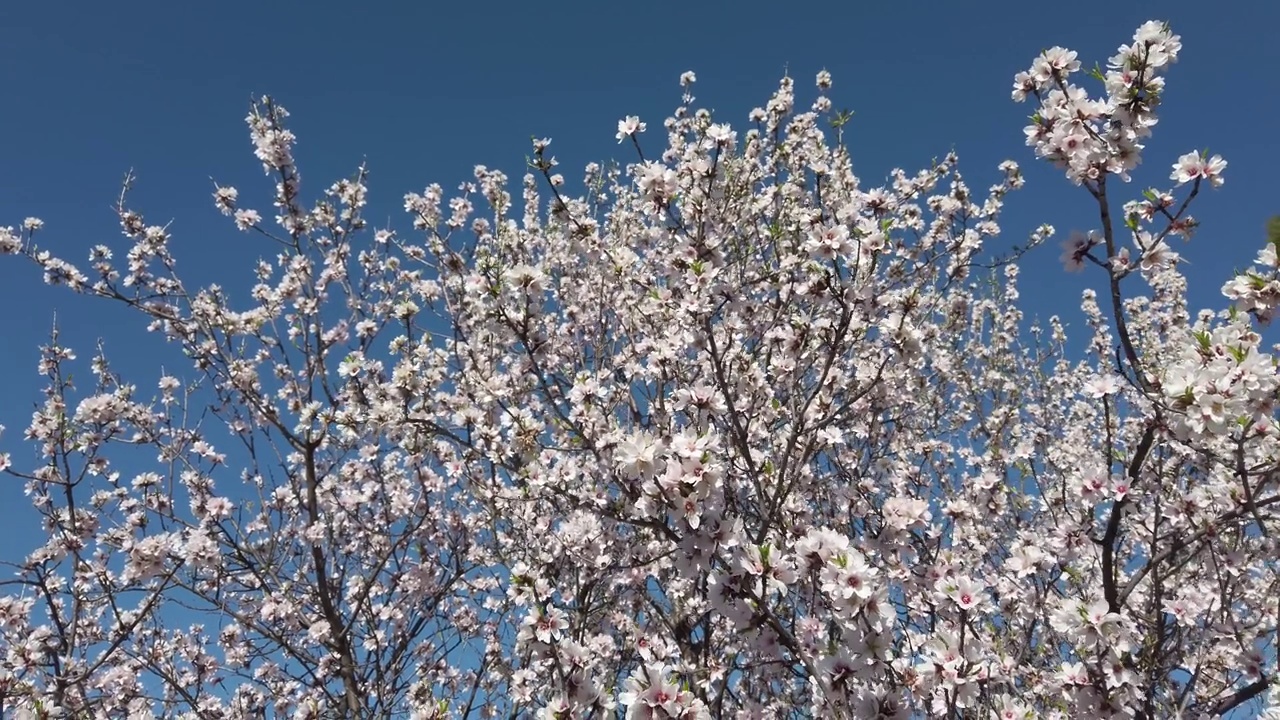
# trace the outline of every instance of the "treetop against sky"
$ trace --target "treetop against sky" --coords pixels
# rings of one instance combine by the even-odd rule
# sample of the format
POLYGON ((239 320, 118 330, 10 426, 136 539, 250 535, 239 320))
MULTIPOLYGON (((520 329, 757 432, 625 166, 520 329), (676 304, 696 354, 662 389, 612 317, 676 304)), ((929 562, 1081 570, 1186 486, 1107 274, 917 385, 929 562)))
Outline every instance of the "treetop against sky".
POLYGON ((58 311, 7 319, 28 350, 5 349, 14 402, 0 410, 0 471, 11 508, 0 580, 0 716, 36 717, 1275 718, 1280 384, 1266 324, 1280 301, 1280 242, 1261 208, 1274 140, 1256 126, 1275 95, 1242 86, 1239 71, 1265 65, 1256 25, 1176 11, 1174 20, 853 16, 843 67, 806 62, 835 47, 788 40, 729 54, 733 39, 788 37, 796 16, 710 16, 683 52, 584 64, 634 18, 576 17, 575 55, 517 15, 405 34, 410 18, 344 17, 337 8, 304 22, 264 8, 242 40, 277 27, 259 53, 202 55, 224 17, 191 11, 71 16, 55 30, 40 10, 7 11, 25 32, 4 51, 25 66, 52 56, 42 81, 14 77, 44 112, 6 115, 11 137, 64 138, 5 149, 28 179, 0 232, 4 290, 58 311), (281 87, 252 97, 234 144, 216 114, 248 77, 281 87), (541 47, 540 64, 517 52, 484 54, 462 27, 489 27, 491 46, 541 47), (58 109, 71 98, 99 103, 94 131, 58 109), (658 110, 644 83, 665 77, 675 110, 658 110), (364 52, 309 37, 369 37, 364 52), (137 111, 149 86, 176 102, 137 111), (138 152, 122 185, 117 153, 138 152))

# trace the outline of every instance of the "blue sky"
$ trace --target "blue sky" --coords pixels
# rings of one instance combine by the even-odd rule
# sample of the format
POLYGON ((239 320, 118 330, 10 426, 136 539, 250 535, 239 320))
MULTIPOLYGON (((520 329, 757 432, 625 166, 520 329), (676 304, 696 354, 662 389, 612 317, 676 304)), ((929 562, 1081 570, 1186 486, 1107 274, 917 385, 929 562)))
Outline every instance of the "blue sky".
MULTIPOLYGON (((912 171, 954 148, 973 187, 983 189, 997 178, 996 163, 1011 157, 1024 165, 1028 187, 1010 197, 1003 227, 1011 244, 1045 221, 1066 232, 1095 226, 1089 198, 1055 170, 1035 162, 1021 132, 1032 107, 1009 101, 1012 78, 1044 47, 1062 45, 1078 50, 1086 64, 1101 63, 1146 19, 1168 19, 1185 44, 1181 60, 1172 70, 1161 120, 1136 182, 1115 197, 1128 200, 1150 183, 1165 188, 1170 164, 1183 152, 1206 147, 1228 158, 1227 185, 1196 202, 1202 229, 1192 244, 1177 248, 1190 262, 1194 303, 1220 305, 1217 291, 1233 267, 1247 264, 1263 240, 1264 222, 1280 209, 1272 173, 1280 158, 1274 118, 1280 117, 1280 87, 1263 69, 1280 69, 1280 4, 1179 2, 1060 5, 1013 2, 953 3, 505 3, 165 2, 136 0, 128 3, 11 2, 0 5, 0 225, 17 225, 28 215, 46 220, 43 243, 80 262, 96 242, 125 249, 111 207, 126 169, 139 177, 133 204, 153 223, 172 222, 173 248, 189 282, 246 288, 252 259, 275 252, 259 238, 239 233, 212 207, 210 178, 239 187, 245 205, 268 209, 271 186, 253 157, 243 121, 251 94, 271 93, 292 112, 305 193, 315 194, 366 159, 371 169, 371 221, 410 232, 401 197, 436 181, 448 189, 469 178, 475 163, 501 168, 518 179, 531 135, 550 137, 567 179, 576 182, 586 161, 634 158, 614 141, 617 119, 635 113, 656 129, 679 100, 678 74, 695 70, 699 102, 737 126, 752 107, 763 104, 785 70, 799 79, 802 99, 812 98, 812 76, 822 68, 833 71, 835 104, 857 112, 847 132, 858 173, 873 186, 895 165, 912 171)), ((19 440, 39 391, 33 366, 56 311, 65 337, 87 362, 95 339, 103 336, 117 368, 150 389, 161 364, 187 371, 180 353, 146 334, 138 319, 115 307, 44 287, 31 266, 0 258, 0 423, 9 427, 0 444, 23 467, 33 458, 19 440)), ((1027 315, 1063 314, 1083 340, 1077 309, 1080 290, 1101 280, 1097 273, 1064 274, 1055 244, 1036 251, 1023 265, 1027 315)), ((29 511, 16 483, 0 484, 0 558, 12 559, 32 543, 29 511)))

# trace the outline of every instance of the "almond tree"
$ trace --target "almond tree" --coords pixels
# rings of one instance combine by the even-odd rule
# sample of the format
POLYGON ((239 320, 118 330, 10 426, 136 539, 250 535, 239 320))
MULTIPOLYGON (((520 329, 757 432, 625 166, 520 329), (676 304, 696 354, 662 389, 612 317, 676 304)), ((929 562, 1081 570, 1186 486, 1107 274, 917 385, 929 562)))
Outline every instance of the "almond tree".
POLYGON ((132 245, 122 266, 108 247, 93 248, 87 273, 39 246, 40 220, 0 233, 0 249, 40 265, 48 281, 131 306, 190 357, 194 370, 142 392, 95 356, 93 388, 70 384, 74 353, 53 336, 40 361, 47 393, 26 434, 42 454, 34 470, 0 454, 0 470, 24 478, 50 540, 22 561, 0 604, 0 704, 37 716, 321 717, 935 718, 1217 717, 1258 700, 1280 705, 1275 683, 1277 568, 1277 365, 1254 328, 1280 304, 1279 239, 1223 288, 1232 309, 1191 315, 1174 240, 1197 229, 1188 208, 1203 186, 1221 186, 1225 160, 1191 152, 1173 164, 1174 187, 1124 202, 1113 195, 1138 164, 1181 41, 1165 25, 1148 22, 1109 62, 1100 99, 1075 84, 1076 53, 1052 47, 1015 78, 1013 99, 1037 102, 1026 142, 1097 202, 1096 230, 1065 241, 1063 263, 1106 279, 1082 298, 1091 336, 1087 357, 1070 358, 1061 321, 1028 324, 1019 309, 1017 259, 1054 235, 1045 225, 1019 247, 996 241, 1005 196, 1024 182, 1013 161, 984 193, 969 187, 954 155, 864 190, 842 140, 848 114, 833 111, 827 72, 806 109, 789 77, 740 132, 695 106, 690 72, 660 154, 652 155, 639 117, 618 122, 635 162, 586 168, 583 195, 571 198, 546 140, 536 140, 517 202, 503 173, 484 167, 451 199, 436 184, 404 198, 414 232, 366 231, 364 168, 305 205, 283 108, 264 97, 247 118, 258 158, 276 181, 274 225, 221 186, 214 203, 278 254, 259 263, 247 301, 217 286, 188 290, 175 271, 167 229, 149 225, 120 198, 119 221, 132 245), (118 467, 135 465, 141 447, 150 470, 128 477, 118 467))

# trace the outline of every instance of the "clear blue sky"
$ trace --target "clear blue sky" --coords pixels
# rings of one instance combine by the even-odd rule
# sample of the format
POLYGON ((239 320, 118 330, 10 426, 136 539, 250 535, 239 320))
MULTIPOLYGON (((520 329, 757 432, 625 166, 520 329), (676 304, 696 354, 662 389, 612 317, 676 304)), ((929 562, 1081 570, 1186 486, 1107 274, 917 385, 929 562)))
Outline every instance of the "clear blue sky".
MULTIPOLYGON (((372 169, 370 220, 411 232, 400 198, 433 182, 455 188, 477 163, 502 168, 518 180, 531 135, 549 136, 569 182, 576 182, 586 161, 633 157, 613 140, 618 118, 635 113, 656 129, 679 98, 678 74, 696 70, 698 100, 736 125, 767 98, 786 68, 798 79, 803 99, 812 98, 812 76, 823 67, 833 72, 835 105, 857 111, 847 133, 863 180, 874 185, 895 165, 913 171, 954 147, 974 188, 986 189, 1004 158, 1017 159, 1027 172, 1027 189, 1011 196, 1003 228, 1010 244, 1044 221, 1057 225, 1060 235, 1096 224, 1087 194, 1032 158, 1021 131, 1031 107, 1010 102, 1011 78, 1043 48, 1059 44, 1079 50, 1086 65, 1105 61, 1144 19, 1168 19, 1185 44, 1181 60, 1172 70, 1161 120, 1128 200, 1148 184, 1166 187, 1169 166, 1179 154, 1206 146, 1228 158, 1227 185, 1197 201, 1200 235, 1181 251, 1191 262, 1195 303, 1219 303, 1217 290, 1233 266, 1245 266, 1262 241, 1265 219, 1280 210, 1273 173, 1280 163, 1280 88, 1274 73, 1280 70, 1280 3, 1203 2, 1040 4, 1024 2, 737 3, 293 2, 43 2, 0 3, 0 225, 17 225, 29 214, 46 220, 43 242, 82 262, 93 243, 126 249, 110 208, 125 170, 137 171, 135 205, 154 224, 173 220, 174 250, 189 280, 245 288, 251 260, 275 252, 258 238, 237 232, 212 206, 210 177, 239 187, 243 204, 268 211, 271 186, 253 157, 243 121, 251 94, 271 93, 292 112, 305 193, 312 196, 366 159, 372 169)), ((32 462, 19 437, 39 396, 33 366, 56 309, 66 340, 87 360, 96 337, 104 336, 116 365, 150 391, 160 362, 187 372, 182 356, 146 334, 136 317, 113 307, 42 286, 32 267, 11 258, 0 260, 0 423, 10 428, 0 442, 22 468, 32 462)), ((1097 274, 1067 275, 1060 269, 1056 241, 1023 263, 1028 316, 1060 313, 1075 321, 1080 289, 1101 279, 1097 274)), ((15 482, 0 484, 0 555, 10 560, 31 543, 30 511, 15 482)))

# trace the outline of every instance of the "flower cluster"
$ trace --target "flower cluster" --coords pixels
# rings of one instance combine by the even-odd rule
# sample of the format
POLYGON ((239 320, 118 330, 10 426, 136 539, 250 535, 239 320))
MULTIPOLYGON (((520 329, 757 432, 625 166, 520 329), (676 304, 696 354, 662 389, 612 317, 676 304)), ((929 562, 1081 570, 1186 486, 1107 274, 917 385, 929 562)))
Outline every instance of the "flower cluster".
MULTIPOLYGON (((1137 29, 1131 44, 1121 46, 1117 54, 1109 59, 1105 76, 1106 99, 1092 99, 1083 88, 1070 84, 1070 77, 1082 68, 1076 52, 1058 46, 1045 51, 1028 70, 1017 74, 1014 81, 1013 100, 1021 102, 1034 95, 1040 101, 1040 109, 1026 129, 1027 144, 1035 148, 1037 155, 1065 169, 1068 177, 1078 183, 1087 180, 1096 181, 1107 175, 1115 175, 1127 181, 1130 173, 1138 164, 1144 141, 1157 121, 1155 112, 1165 85, 1164 74, 1177 59, 1181 48, 1180 38, 1172 33, 1166 24, 1151 21, 1137 29)), ((1197 165, 1193 162, 1188 166, 1193 171, 1197 165)))

